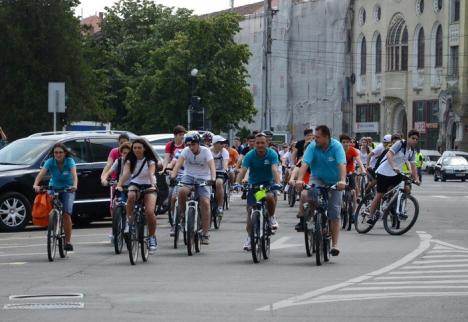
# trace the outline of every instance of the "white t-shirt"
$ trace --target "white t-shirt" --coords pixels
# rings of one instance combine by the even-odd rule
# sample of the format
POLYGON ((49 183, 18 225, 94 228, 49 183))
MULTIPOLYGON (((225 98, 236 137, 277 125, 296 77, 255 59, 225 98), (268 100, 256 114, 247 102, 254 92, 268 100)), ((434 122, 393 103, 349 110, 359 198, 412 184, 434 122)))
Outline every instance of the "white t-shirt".
POLYGON ((360 154, 361 160, 364 166, 368 165, 367 164, 368 155, 367 150, 364 149, 363 151, 362 149, 358 151, 360 151, 360 154))
POLYGON ((184 166, 184 175, 190 176, 196 178, 204 180, 211 180, 211 174, 209 166, 207 161, 213 160, 213 156, 210 150, 204 146, 200 146, 200 152, 196 155, 193 154, 189 147, 187 147, 182 151, 181 156, 185 159, 184 166))
MULTIPOLYGON (((415 163, 415 157, 416 153, 414 149, 410 148, 407 144, 405 152, 402 146, 402 141, 400 140, 393 145, 390 149, 394 154, 393 158, 395 163, 396 168, 400 169, 406 161, 408 161, 413 164, 415 163)), ((386 158, 385 156, 376 172, 377 173, 386 176, 395 176, 397 175, 386 158)))
POLYGON ((151 182, 156 182, 154 173, 150 173, 149 168, 149 166, 155 164, 154 160, 150 160, 146 161, 146 157, 141 160, 137 160, 133 173, 131 175, 130 182, 133 183, 141 185, 150 185, 153 183, 151 182), (143 162, 145 162, 143 166, 143 168, 142 165, 143 162), (140 168, 142 168, 139 174, 140 168), (154 178, 154 180, 151 179, 154 178))
POLYGON ((229 155, 228 151, 224 148, 219 152, 215 152, 213 148, 211 150, 215 164, 216 171, 219 172, 224 171, 224 164, 223 166, 224 160, 230 161, 229 160, 229 155))
POLYGON ((372 150, 373 154, 370 160, 369 165, 372 168, 374 168, 379 157, 384 151, 385 149, 385 147, 383 143, 379 143, 373 151, 372 150))

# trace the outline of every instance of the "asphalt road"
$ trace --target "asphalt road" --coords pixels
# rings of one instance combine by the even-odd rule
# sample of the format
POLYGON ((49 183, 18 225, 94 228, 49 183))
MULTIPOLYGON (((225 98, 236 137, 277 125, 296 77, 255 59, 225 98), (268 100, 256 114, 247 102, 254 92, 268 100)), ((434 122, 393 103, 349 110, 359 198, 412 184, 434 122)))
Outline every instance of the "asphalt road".
POLYGON ((380 223, 368 235, 360 235, 355 232, 342 232, 340 240, 341 255, 319 268, 311 258, 306 257, 302 235, 294 231, 296 209, 289 208, 284 201, 280 201, 278 213, 280 228, 272 240, 271 258, 254 265, 250 254, 241 250, 245 236, 243 203, 238 196, 233 197, 233 208, 226 212, 220 231, 211 231, 211 244, 202 248, 201 253, 188 258, 185 248, 173 249, 166 217, 159 218, 158 238, 159 248, 146 264, 139 261, 135 267, 130 265, 127 252, 116 256, 107 238, 110 228, 109 223, 98 223, 89 228, 74 230, 73 239, 75 250, 68 258, 49 263, 46 256, 45 231, 31 228, 24 232, 11 234, 0 233, 0 321, 50 321, 58 319, 71 321, 312 321, 468 321, 468 315, 468 183, 454 182, 433 182, 430 176, 425 176, 421 187, 414 187, 414 194, 418 199, 421 207, 419 220, 414 228, 404 236, 389 236, 380 223), (45 299, 36 298, 16 299, 12 295, 42 295, 56 295, 45 299), (57 297, 74 293, 74 297, 57 297))

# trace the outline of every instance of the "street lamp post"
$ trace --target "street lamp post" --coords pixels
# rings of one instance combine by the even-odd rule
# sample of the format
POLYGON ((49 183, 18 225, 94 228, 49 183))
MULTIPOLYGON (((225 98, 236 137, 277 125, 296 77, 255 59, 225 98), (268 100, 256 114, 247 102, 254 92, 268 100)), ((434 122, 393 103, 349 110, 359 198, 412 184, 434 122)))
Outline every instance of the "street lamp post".
POLYGON ((194 96, 196 87, 196 80, 198 73, 198 69, 194 68, 193 68, 190 73, 191 77, 191 95, 189 107, 187 111, 187 113, 188 127, 187 125, 188 130, 191 130, 192 117, 191 116, 193 109, 192 101, 193 101, 192 97, 194 96))

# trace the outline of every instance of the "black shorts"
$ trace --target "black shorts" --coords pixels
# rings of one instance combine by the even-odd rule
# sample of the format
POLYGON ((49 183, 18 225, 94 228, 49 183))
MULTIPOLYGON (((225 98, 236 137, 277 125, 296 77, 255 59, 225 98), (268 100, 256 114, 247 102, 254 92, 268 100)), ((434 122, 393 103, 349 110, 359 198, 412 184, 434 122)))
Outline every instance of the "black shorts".
POLYGON ((347 176, 348 182, 348 186, 350 190, 351 188, 351 190, 355 189, 356 185, 355 174, 348 174, 347 176))
POLYGON ((369 176, 371 179, 372 180, 376 180, 376 175, 375 171, 372 167, 368 167, 367 170, 367 172, 369 176))
POLYGON ((386 176, 379 174, 377 174, 377 192, 380 193, 386 193, 389 189, 394 187, 398 185, 402 180, 401 176, 400 175, 392 176, 386 176))

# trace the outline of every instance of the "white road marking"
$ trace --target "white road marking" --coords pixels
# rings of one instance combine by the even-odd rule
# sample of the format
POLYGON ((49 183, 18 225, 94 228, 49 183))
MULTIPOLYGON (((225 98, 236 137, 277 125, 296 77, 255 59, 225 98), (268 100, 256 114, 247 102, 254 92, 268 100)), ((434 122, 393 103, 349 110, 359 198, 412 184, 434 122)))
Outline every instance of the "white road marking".
MULTIPOLYGON (((0 246, 0 249, 8 249, 19 248, 38 247, 43 247, 47 245, 44 243, 40 243, 42 244, 36 244, 18 245, 0 246)), ((72 244, 77 245, 95 245, 106 244, 110 244, 110 242, 108 241, 100 241, 98 242, 76 242, 72 244)))
POLYGON ((376 277, 375 280, 402 280, 421 279, 435 279, 456 278, 468 278, 468 275, 423 275, 419 276, 390 276, 376 277))
POLYGON ((453 270, 434 270, 414 271, 403 271, 391 272, 388 274, 393 275, 404 275, 421 274, 425 274, 444 273, 461 273, 468 272, 468 269, 457 269, 453 270))
POLYGON ((305 245, 303 244, 287 244, 287 241, 292 238, 290 237, 281 237, 273 242, 270 246, 270 249, 274 250, 277 249, 281 249, 293 247, 299 247, 305 245))
MULTIPOLYGON (((465 253, 468 249, 463 247, 432 239, 428 233, 417 231, 421 240, 419 246, 413 251, 399 260, 381 269, 349 280, 345 282, 323 288, 300 295, 288 298, 257 309, 263 311, 271 311, 288 307, 318 303, 371 299, 378 299, 439 296, 443 297, 450 296, 468 296, 468 291, 454 291, 454 289, 468 289, 468 278, 468 263, 464 263, 467 259, 447 259, 447 253, 465 253), (440 257, 422 257, 429 249, 440 257), (393 290, 405 290, 402 292, 389 292, 393 290), (441 265, 431 265, 435 263, 441 263, 441 265), (461 269, 442 269, 445 268, 457 268, 461 269), (342 294, 346 292, 353 292, 355 293, 342 294), (429 291, 415 291, 420 289, 429 291), (436 258, 446 258, 446 260, 438 259, 436 258), (439 292, 435 289, 445 290, 439 292), (414 260, 417 258, 425 260, 414 260), (379 291, 373 293, 369 291, 379 291), (456 264, 461 262, 464 264, 456 264)), ((465 257, 467 255, 457 255, 465 257)))
POLYGON ((43 252, 41 253, 24 253, 8 254, 2 254, 0 255, 1 257, 5 257, 22 256, 26 256, 41 255, 45 255, 48 253, 43 252))
POLYGON ((0 263, 0 266, 14 266, 23 265, 27 263, 28 262, 11 262, 9 263, 0 263))
MULTIPOLYGON (((0 242, 3 241, 20 240, 39 239, 46 239, 46 234, 39 236, 20 237, 2 238, 0 238, 0 242)), ((105 236, 104 232, 100 234, 73 234, 73 238, 93 237, 94 236, 105 236)))
POLYGON ((434 198, 446 199, 450 198, 449 196, 439 195, 433 195, 429 197, 434 198))
POLYGON ((464 255, 427 255, 422 257, 423 259, 430 258, 428 259, 437 258, 468 258, 468 254, 464 255))

